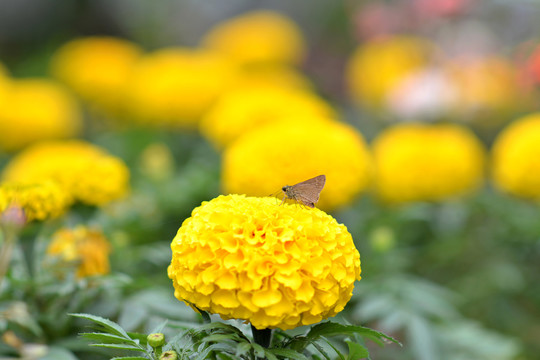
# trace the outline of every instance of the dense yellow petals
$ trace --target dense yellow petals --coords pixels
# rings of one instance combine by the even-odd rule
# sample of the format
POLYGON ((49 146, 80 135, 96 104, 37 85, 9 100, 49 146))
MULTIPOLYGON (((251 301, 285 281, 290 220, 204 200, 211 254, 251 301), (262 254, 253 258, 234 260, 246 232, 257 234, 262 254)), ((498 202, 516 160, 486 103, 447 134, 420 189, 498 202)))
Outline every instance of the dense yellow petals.
POLYGON ((355 281, 360 279, 360 256, 347 229, 321 210, 286 204, 281 206, 272 198, 257 198, 228 194, 204 203, 193 211, 192 216, 184 221, 171 245, 173 256, 167 273, 173 282, 176 297, 203 310, 219 314, 225 319, 236 318, 248 321, 257 328, 275 328, 288 329, 312 323, 334 315, 341 310, 350 298, 355 281), (228 243, 233 237, 239 246, 224 249, 221 244, 228 243), (287 249, 302 249, 291 253, 287 249), (208 256, 209 250, 214 255, 208 256))
POLYGON ((382 200, 392 203, 415 201, 434 201, 462 194, 474 190, 482 184, 484 175, 485 163, 485 150, 479 139, 467 129, 458 125, 444 124, 435 125, 410 123, 390 127, 380 133, 373 143, 373 151, 376 168, 376 176, 375 183, 377 194, 382 200))
POLYGON ((44 181, 33 183, 23 183, 9 182, 0 184, 0 213, 7 210, 11 206, 20 207, 23 211, 26 222, 34 220, 44 220, 57 217, 63 214, 72 203, 72 199, 71 194, 61 188, 59 184, 53 181, 44 180, 44 181))

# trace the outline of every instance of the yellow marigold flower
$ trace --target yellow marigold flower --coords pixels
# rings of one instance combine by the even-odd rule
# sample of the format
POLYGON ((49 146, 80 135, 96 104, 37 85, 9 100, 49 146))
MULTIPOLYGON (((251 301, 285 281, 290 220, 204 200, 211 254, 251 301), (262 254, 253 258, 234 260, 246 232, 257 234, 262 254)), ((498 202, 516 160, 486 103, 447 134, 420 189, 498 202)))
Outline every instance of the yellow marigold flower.
POLYGON ((493 115, 500 115, 500 111, 507 111, 517 109, 520 105, 525 105, 525 91, 520 83, 517 69, 508 61, 502 58, 494 57, 487 57, 483 58, 470 58, 453 60, 445 64, 445 70, 456 88, 456 97, 454 106, 458 112, 467 115, 489 115, 489 119, 493 122, 493 115))
POLYGON ((267 123, 274 122, 285 119, 300 118, 304 119, 325 117, 334 117, 334 110, 323 100, 310 92, 269 86, 249 89, 240 89, 224 94, 205 115, 201 121, 201 131, 217 148, 223 148, 245 133, 267 123))
POLYGON ((81 116, 75 100, 60 85, 45 79, 12 80, 7 87, 8 91, 0 102, 0 149, 7 151, 13 151, 18 150, 32 143, 42 140, 67 138, 75 136, 79 133, 82 125, 81 116))
POLYGON ((56 141, 38 143, 26 149, 13 158, 3 171, 3 180, 14 181, 34 182, 49 179, 56 181, 70 193, 77 200, 90 205, 102 205, 125 195, 129 187, 129 170, 122 160, 108 154, 102 149, 87 142, 76 140, 56 141))
POLYGON ((233 64, 220 55, 206 50, 179 48, 169 48, 157 51, 142 58, 135 68, 132 79, 126 89, 126 99, 133 114, 141 121, 149 124, 168 125, 187 128, 195 128, 201 115, 235 78, 237 70, 233 64))
POLYGON ((55 256, 59 256, 65 261, 70 263, 74 262, 78 264, 76 276, 80 278, 96 275, 104 275, 110 273, 109 256, 111 249, 110 244, 101 231, 88 228, 84 226, 79 226, 73 229, 64 228, 57 231, 53 236, 52 242, 48 245, 47 254, 55 256))
POLYGON ((492 148, 492 178, 497 188, 501 190, 520 197, 535 199, 540 199, 540 113, 534 113, 521 118, 512 123, 499 134, 492 148))
POLYGON ((242 193, 254 196, 267 196, 278 191, 285 185, 292 185, 321 174, 327 175, 326 186, 320 195, 319 208, 331 210, 349 203, 368 186, 371 173, 371 159, 366 145, 360 133, 348 125, 330 121, 314 121, 308 124, 300 122, 282 122, 268 125, 252 131, 230 145, 223 153, 222 184, 226 193, 242 193))
POLYGON ((27 222, 35 220, 42 221, 48 219, 55 218, 65 213, 72 202, 72 198, 70 194, 64 190, 55 181, 40 181, 42 182, 29 183, 5 182, 0 184, 0 213, 6 210, 12 205, 19 206, 23 211, 27 222))
POLYGON ((433 125, 413 123, 394 126, 386 129, 374 140, 373 148, 376 170, 376 176, 375 183, 377 192, 381 199, 388 202, 428 201, 439 200, 468 192, 480 186, 483 180, 485 157, 485 148, 472 132, 461 126, 449 124, 439 124, 433 125))
POLYGON ((241 64, 260 63, 272 63, 295 64, 300 63, 303 59, 305 51, 305 45, 300 30, 295 23, 283 15, 272 11, 262 10, 243 14, 215 26, 205 37, 203 43, 210 48, 223 52, 241 64))
POLYGON ((234 318, 249 321, 256 329, 273 328, 289 329, 318 322, 341 311, 351 297, 355 280, 360 280, 360 256, 346 227, 319 209, 312 209, 286 204, 280 207, 275 198, 256 198, 239 195, 229 195, 216 198, 193 210, 192 216, 184 221, 171 245, 173 256, 168 272, 175 289, 175 297, 208 312, 219 314, 224 319, 234 318))
POLYGON ((379 39, 359 47, 352 56, 349 61, 346 73, 346 78, 353 98, 361 104, 375 108, 385 107, 390 93, 395 87, 409 75, 427 65, 433 49, 432 45, 424 39, 402 36, 397 36, 379 39))
POLYGON ((75 39, 65 44, 57 51, 52 60, 51 67, 52 73, 70 87, 85 100, 102 109, 116 111, 120 109, 125 84, 131 75, 132 68, 141 56, 141 49, 136 45, 126 40, 118 38, 102 36, 75 39))

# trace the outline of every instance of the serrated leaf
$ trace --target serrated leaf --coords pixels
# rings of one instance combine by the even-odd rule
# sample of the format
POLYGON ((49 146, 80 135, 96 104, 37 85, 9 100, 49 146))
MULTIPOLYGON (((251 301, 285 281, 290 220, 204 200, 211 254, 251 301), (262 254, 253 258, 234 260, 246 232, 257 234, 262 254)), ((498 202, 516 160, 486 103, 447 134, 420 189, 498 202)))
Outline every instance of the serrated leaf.
POLYGON ((347 359, 348 360, 358 360, 362 359, 369 358, 369 352, 366 347, 360 344, 348 341, 346 341, 347 345, 348 345, 349 353, 347 359))
POLYGON ((90 346, 97 347, 107 348, 116 349, 121 349, 125 350, 142 352, 146 352, 145 350, 139 347, 126 344, 90 344, 90 346))
POLYGON ((270 351, 275 355, 279 357, 283 357, 288 359, 307 360, 308 358, 304 355, 303 354, 291 349, 271 349, 270 351))
POLYGON ((124 329, 114 322, 108 319, 93 315, 81 313, 72 313, 68 315, 85 319, 91 321, 100 325, 106 329, 110 332, 119 336, 123 336, 127 339, 130 339, 128 335, 124 329))
POLYGON ((325 359, 330 360, 331 360, 331 357, 329 356, 321 345, 315 342, 310 343, 318 350, 325 359))
POLYGON ((199 353, 197 357, 195 357, 195 360, 202 360, 207 359, 211 352, 215 351, 228 352, 233 352, 230 346, 225 346, 222 344, 212 344, 199 353))
POLYGON ((143 344, 145 347, 146 345, 148 340, 147 339, 148 335, 143 334, 134 332, 127 332, 128 336, 132 339, 135 340, 134 343, 141 344, 143 344))
POLYGON ((145 357, 127 356, 125 357, 116 357, 110 359, 112 360, 147 360, 149 359, 145 357))

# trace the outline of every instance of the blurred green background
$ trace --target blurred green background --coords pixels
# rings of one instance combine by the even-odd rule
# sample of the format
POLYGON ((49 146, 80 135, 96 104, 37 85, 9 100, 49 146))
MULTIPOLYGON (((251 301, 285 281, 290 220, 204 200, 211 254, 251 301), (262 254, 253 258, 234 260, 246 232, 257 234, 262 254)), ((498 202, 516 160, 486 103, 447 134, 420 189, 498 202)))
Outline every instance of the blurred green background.
MULTIPOLYGON (((225 178, 229 145, 220 129, 245 121, 234 136, 248 136, 259 120, 246 109, 248 101, 243 99, 201 131, 200 122, 233 86, 222 86, 196 115, 183 115, 182 98, 192 105, 199 94, 222 80, 217 70, 194 67, 188 83, 179 85, 174 97, 163 102, 157 84, 172 74, 149 71, 147 82, 130 83, 137 73, 127 71, 128 82, 110 93, 93 89, 92 81, 77 83, 82 78, 114 77, 114 67, 92 67, 93 56, 107 58, 107 50, 91 50, 72 69, 58 59, 61 48, 75 39, 106 36, 125 40, 138 48, 137 65, 160 50, 176 47, 194 50, 207 47, 209 30, 237 16, 264 9, 277 12, 297 27, 302 50, 288 43, 290 33, 276 39, 275 51, 267 59, 235 60, 234 69, 247 79, 233 91, 258 92, 258 86, 300 91, 333 110, 332 121, 350 124, 374 159, 352 181, 353 192, 326 210, 347 226, 362 257, 362 279, 355 287, 353 298, 339 316, 341 321, 369 326, 399 339, 405 346, 370 347, 373 359, 539 359, 540 350, 540 208, 540 126, 537 113, 540 76, 540 2, 532 0, 497 1, 479 0, 312 1, 308 2, 262 1, 22 0, 0 0, 0 61, 9 83, 32 77, 60 84, 75 105, 82 124, 77 132, 51 134, 50 139, 74 137, 85 140, 122 160, 130 171, 130 195, 101 205, 76 203, 63 217, 24 226, 5 281, 0 289, 0 355, 7 358, 102 359, 106 357, 76 337, 85 324, 66 317, 68 312, 87 312, 114 319, 129 330, 145 331, 164 318, 180 323, 200 321, 193 311, 175 299, 166 270, 171 258, 170 243, 182 223, 201 202, 229 192, 242 192, 241 185, 225 178), (99 228, 111 244, 110 271, 100 276, 78 279, 72 270, 49 259, 47 249, 56 230, 77 225, 99 228), (434 131, 414 128, 383 143, 381 133, 420 122, 434 131), (457 135, 434 129, 441 123, 468 129, 457 135), (532 120, 511 135, 507 129, 529 115, 532 120), (275 67, 292 73, 272 72, 275 67)), ((30 95, 24 100, 3 102, 0 81, 0 165, 3 169, 23 151, 48 136, 26 139, 22 130, 21 144, 7 145, 27 119, 11 109, 16 105, 47 115, 48 109, 30 95)), ((279 156, 290 157, 299 170, 268 166, 268 173, 257 174, 273 189, 308 178, 313 169, 275 136, 279 156)), ((321 162, 320 168, 335 184, 348 177, 346 168, 321 162)), ((284 115, 282 122, 311 113, 310 106, 284 115)), ((248 26, 229 41, 242 43, 251 32, 248 26)), ((258 185, 260 178, 243 169, 238 175, 258 185)), ((269 195, 265 187, 243 190, 250 195, 269 195)), ((39 116, 28 122, 42 134, 39 116)), ((293 104, 281 99, 274 108, 292 108, 293 104)), ((249 45, 239 45, 239 52, 256 53, 249 45)), ((343 191, 329 184, 323 192, 343 191)), ((257 40, 263 49, 273 40, 257 40)), ((173 75, 188 79, 189 72, 173 75)), ((310 139, 315 148, 320 139, 310 139)))

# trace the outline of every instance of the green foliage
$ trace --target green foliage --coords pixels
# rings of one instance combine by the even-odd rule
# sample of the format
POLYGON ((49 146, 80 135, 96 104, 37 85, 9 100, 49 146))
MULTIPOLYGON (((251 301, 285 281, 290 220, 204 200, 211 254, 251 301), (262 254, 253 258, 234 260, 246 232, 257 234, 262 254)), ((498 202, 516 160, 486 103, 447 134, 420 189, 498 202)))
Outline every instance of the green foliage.
MULTIPOLYGON (((302 335, 291 336, 282 331, 278 331, 270 347, 266 348, 256 342, 237 327, 223 322, 212 322, 205 324, 184 329, 179 332, 163 347, 163 351, 174 350, 183 359, 243 359, 247 360, 264 359, 276 360, 281 359, 305 360, 311 358, 315 358, 319 355, 326 359, 332 359, 327 350, 331 348, 339 359, 355 359, 370 358, 368 349, 363 345, 365 340, 370 340, 382 346, 387 342, 401 345, 398 341, 380 332, 365 327, 341 324, 333 322, 326 322, 310 327, 306 334, 302 335), (345 337, 345 342, 331 342, 328 338, 345 337), (347 346, 346 350, 343 345, 347 346)), ((119 325, 107 319, 97 316, 86 314, 71 314, 72 316, 92 321, 101 332, 80 333, 81 336, 93 342, 91 346, 142 353, 145 357, 131 357, 134 359, 152 359, 157 360, 156 349, 152 350, 145 340, 147 335, 128 333, 119 325)), ((166 327, 166 323, 162 323, 154 332, 161 331, 166 327)), ((118 359, 126 359, 130 357, 118 357, 118 359)))

